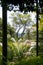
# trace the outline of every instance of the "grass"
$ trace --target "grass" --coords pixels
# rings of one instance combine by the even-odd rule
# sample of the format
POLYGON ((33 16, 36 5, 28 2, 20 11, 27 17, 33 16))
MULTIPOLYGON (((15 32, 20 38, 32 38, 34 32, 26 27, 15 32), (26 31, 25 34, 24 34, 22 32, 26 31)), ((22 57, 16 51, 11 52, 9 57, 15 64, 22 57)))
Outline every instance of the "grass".
POLYGON ((14 42, 16 43, 9 42, 8 45, 8 60, 13 60, 14 58, 21 59, 24 55, 25 57, 24 53, 26 53, 30 47, 29 48, 28 44, 20 43, 14 42))
MULTIPOLYGON (((34 56, 28 56, 24 57, 26 56, 22 54, 26 52, 27 52, 29 48, 28 44, 26 44, 20 43, 20 44, 16 42, 14 43, 10 41, 9 43, 8 41, 8 56, 7 61, 8 59, 7 65, 43 65, 43 57, 39 56, 38 57, 34 56)), ((2 60, 0 58, 0 65, 1 65, 2 60)))
MULTIPOLYGON (((15 54, 15 55, 12 55, 13 58, 12 59, 10 58, 11 60, 8 60, 8 65, 43 65, 43 58, 39 56, 37 57, 36 56, 27 56, 25 57, 25 55, 23 55, 24 52, 27 52, 27 51, 29 48, 28 48, 28 45, 27 46, 22 43, 21 43, 20 44, 16 42, 16 43, 13 43, 13 44, 11 42, 9 44, 12 48, 10 48, 15 52, 13 52, 11 50, 12 54, 15 54), (20 56, 22 56, 20 57, 20 56), (28 49, 27 48, 28 48, 28 49), (16 57, 16 58, 15 58, 16 57), (12 60, 12 61, 11 61, 12 60)), ((9 52, 10 53, 10 52, 9 52)), ((11 54, 10 55, 11 55, 11 54)), ((8 55, 9 56, 9 55, 8 55)), ((11 56, 10 57, 11 57, 11 56)))

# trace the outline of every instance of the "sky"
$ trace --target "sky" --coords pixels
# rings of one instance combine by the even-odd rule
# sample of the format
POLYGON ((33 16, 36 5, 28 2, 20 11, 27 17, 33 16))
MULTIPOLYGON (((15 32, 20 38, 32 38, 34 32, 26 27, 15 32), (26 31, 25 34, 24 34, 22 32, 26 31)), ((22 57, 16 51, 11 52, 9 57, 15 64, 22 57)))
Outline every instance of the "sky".
MULTIPOLYGON (((12 25, 11 20, 11 18, 8 18, 11 16, 11 12, 9 11, 7 11, 7 23, 11 23, 9 24, 12 25)), ((2 7, 0 7, 0 18, 2 18, 2 7)))
POLYGON ((2 8, 0 6, 0 16, 2 19, 2 8))

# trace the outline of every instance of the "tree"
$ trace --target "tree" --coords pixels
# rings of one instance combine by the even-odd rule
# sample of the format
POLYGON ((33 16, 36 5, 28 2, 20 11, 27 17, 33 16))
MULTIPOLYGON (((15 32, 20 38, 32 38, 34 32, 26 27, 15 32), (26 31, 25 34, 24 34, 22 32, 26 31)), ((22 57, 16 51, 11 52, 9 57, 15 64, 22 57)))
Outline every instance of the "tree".
POLYGON ((14 37, 15 30, 12 26, 8 24, 7 27, 7 34, 10 34, 12 38, 13 37, 14 37))
MULTIPOLYGON (((17 36, 18 40, 20 37, 23 38, 23 35, 26 33, 30 34, 29 33, 30 29, 29 31, 29 26, 31 27, 32 25, 30 26, 31 21, 32 23, 32 21, 29 14, 18 13, 16 14, 15 13, 11 14, 11 15, 13 19, 12 22, 13 20, 13 25, 16 31, 15 32, 17 36), (29 32, 24 32, 27 31, 29 32), (28 27, 28 31, 27 29, 28 27), (22 32, 21 30, 22 28, 22 32), (21 32, 20 33, 20 31, 21 31, 21 32)), ((29 39, 29 38, 28 37, 28 39, 29 39)))

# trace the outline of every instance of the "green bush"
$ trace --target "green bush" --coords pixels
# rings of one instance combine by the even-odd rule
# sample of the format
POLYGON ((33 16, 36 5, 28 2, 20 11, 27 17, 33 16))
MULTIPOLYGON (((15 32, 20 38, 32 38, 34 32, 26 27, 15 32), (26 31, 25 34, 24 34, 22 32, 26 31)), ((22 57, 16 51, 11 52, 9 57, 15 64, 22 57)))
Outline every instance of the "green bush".
POLYGON ((26 59, 24 59, 15 64, 16 65, 43 65, 43 59, 40 57, 30 57, 29 59, 29 57, 26 59))
POLYGON ((8 65, 43 65, 43 57, 42 59, 39 55, 38 57, 32 57, 24 58, 20 60, 16 61, 16 63, 14 62, 8 62, 8 65))

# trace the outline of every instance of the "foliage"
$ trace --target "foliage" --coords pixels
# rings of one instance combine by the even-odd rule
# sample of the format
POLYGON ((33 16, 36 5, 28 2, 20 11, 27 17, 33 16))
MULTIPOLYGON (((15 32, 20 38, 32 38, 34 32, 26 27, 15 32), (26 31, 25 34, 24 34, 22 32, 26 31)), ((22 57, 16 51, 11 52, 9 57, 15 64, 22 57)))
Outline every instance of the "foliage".
POLYGON ((15 30, 13 26, 12 28, 12 26, 8 24, 7 27, 7 34, 10 34, 12 38, 14 36, 15 30))
POLYGON ((43 14, 41 14, 41 16, 39 26, 39 40, 38 38, 40 47, 39 50, 39 55, 43 56, 43 14))
POLYGON ((2 47, 0 45, 0 65, 2 64, 2 47))
POLYGON ((15 62, 17 63, 12 62, 8 62, 8 65, 43 65, 43 58, 39 56, 37 57, 29 57, 24 59, 20 59, 22 60, 15 62))
MULTIPOLYGON (((31 31, 29 29, 27 30, 27 28, 29 28, 30 25, 29 24, 32 22, 32 20, 30 16, 30 14, 17 13, 16 15, 15 13, 12 13, 11 16, 14 16, 12 18, 13 25, 15 29, 16 36, 19 39, 19 38, 24 38, 24 35, 26 33, 28 35, 30 34, 29 32, 31 31), (26 30, 27 32, 25 32, 26 30), (26 27, 27 27, 27 28, 26 27), (21 30, 22 30, 22 31, 21 30), (21 32, 20 32, 21 31, 21 32)), ((27 38, 29 38, 28 36, 27 38)))
POLYGON ((29 48, 28 44, 20 43, 16 43, 18 42, 14 43, 10 42, 8 44, 8 60, 12 60, 11 61, 15 59, 16 61, 16 58, 19 59, 23 58, 25 52, 26 53, 27 52, 29 48))
POLYGON ((0 17, 0 40, 2 43, 2 19, 0 17))
MULTIPOLYGON (((7 36, 9 40, 11 37, 13 37, 14 39, 15 31, 14 27, 13 27, 9 24, 7 24, 7 36), (10 35, 10 38, 9 37, 10 35)), ((2 19, 0 17, 0 42, 2 42, 2 32, 3 34, 2 29, 2 19)))

